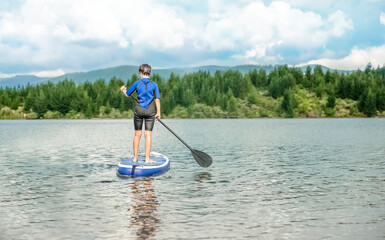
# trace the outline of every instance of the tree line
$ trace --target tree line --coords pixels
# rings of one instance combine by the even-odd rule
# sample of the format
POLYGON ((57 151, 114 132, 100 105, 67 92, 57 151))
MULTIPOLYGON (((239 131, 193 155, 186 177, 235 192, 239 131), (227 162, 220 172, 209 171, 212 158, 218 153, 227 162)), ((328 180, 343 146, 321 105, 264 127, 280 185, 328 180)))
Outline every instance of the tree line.
MULTIPOLYGON (((158 84, 161 95, 162 116, 166 117, 187 118, 246 118, 269 117, 362 117, 385 116, 385 67, 375 69, 369 63, 365 69, 346 74, 328 70, 324 72, 321 66, 309 67, 303 72, 300 68, 284 66, 275 67, 269 74, 263 69, 250 71, 244 75, 237 71, 230 70, 211 73, 202 71, 181 76, 172 73, 167 80, 156 74, 151 75, 151 80, 158 84)), ((29 85, 24 87, 0 88, 0 119, 37 118, 131 118, 136 103, 133 99, 125 97, 119 90, 122 85, 129 86, 138 80, 138 76, 134 75, 125 81, 114 77, 107 82, 103 79, 78 85, 67 79, 56 84, 50 82, 37 85, 29 85)))

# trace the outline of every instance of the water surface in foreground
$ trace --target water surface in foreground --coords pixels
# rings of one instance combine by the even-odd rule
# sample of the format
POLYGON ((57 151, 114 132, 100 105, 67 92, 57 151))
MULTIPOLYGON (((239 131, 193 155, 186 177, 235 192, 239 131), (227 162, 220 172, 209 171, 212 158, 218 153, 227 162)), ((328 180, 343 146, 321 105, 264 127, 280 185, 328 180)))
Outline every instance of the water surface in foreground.
POLYGON ((133 131, 132 120, 80 120, 0 121, 0 169, 4 172, 0 176, 0 239, 208 239, 212 238, 223 239, 375 239, 385 238, 385 119, 243 119, 177 120, 165 119, 164 122, 194 148, 210 154, 215 162, 207 169, 199 167, 192 157, 190 151, 157 122, 153 134, 153 150, 167 155, 171 161, 171 169, 163 175, 151 178, 121 179, 116 176, 116 164, 131 153, 133 131))

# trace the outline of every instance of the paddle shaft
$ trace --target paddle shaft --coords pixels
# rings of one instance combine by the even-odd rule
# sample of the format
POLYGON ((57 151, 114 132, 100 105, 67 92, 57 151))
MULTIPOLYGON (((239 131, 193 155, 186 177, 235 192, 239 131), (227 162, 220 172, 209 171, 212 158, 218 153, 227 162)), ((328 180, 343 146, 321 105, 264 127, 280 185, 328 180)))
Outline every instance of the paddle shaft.
POLYGON ((132 97, 138 104, 139 102, 139 100, 132 95, 129 96, 132 97))
POLYGON ((174 132, 164 123, 159 119, 156 119, 165 127, 176 137, 188 148, 193 152, 195 151, 186 143, 174 132))

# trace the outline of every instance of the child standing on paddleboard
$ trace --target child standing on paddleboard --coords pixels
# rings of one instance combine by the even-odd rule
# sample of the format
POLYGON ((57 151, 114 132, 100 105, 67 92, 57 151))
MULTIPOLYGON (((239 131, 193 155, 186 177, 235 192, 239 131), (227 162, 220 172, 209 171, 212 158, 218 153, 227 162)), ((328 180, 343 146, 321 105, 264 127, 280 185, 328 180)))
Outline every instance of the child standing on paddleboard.
POLYGON ((152 160, 151 161, 150 157, 152 133, 153 128, 155 119, 161 119, 160 96, 158 85, 149 79, 151 72, 151 66, 147 64, 142 64, 139 68, 139 72, 141 79, 132 84, 128 90, 127 90, 125 86, 121 86, 121 91, 128 97, 136 90, 138 95, 139 101, 136 106, 134 113, 134 122, 135 134, 133 142, 134 157, 133 160, 135 163, 138 159, 138 154, 139 144, 142 133, 142 126, 144 121, 145 127, 145 160, 146 164, 150 164, 156 162, 152 160))

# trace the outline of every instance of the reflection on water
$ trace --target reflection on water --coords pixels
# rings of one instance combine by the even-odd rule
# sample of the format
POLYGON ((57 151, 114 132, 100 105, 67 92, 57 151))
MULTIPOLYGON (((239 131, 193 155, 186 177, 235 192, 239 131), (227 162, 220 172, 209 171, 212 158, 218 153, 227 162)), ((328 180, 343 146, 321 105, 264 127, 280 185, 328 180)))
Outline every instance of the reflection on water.
POLYGON ((208 172, 201 172, 195 175, 195 179, 194 180, 198 182, 203 182, 207 180, 211 180, 212 175, 208 172))
POLYGON ((152 185, 153 178, 139 178, 134 180, 131 191, 132 209, 131 217, 131 221, 132 225, 137 227, 136 236, 137 234, 137 239, 147 239, 154 236, 157 228, 160 221, 155 213, 156 210, 159 203, 156 198, 154 189, 152 185))

